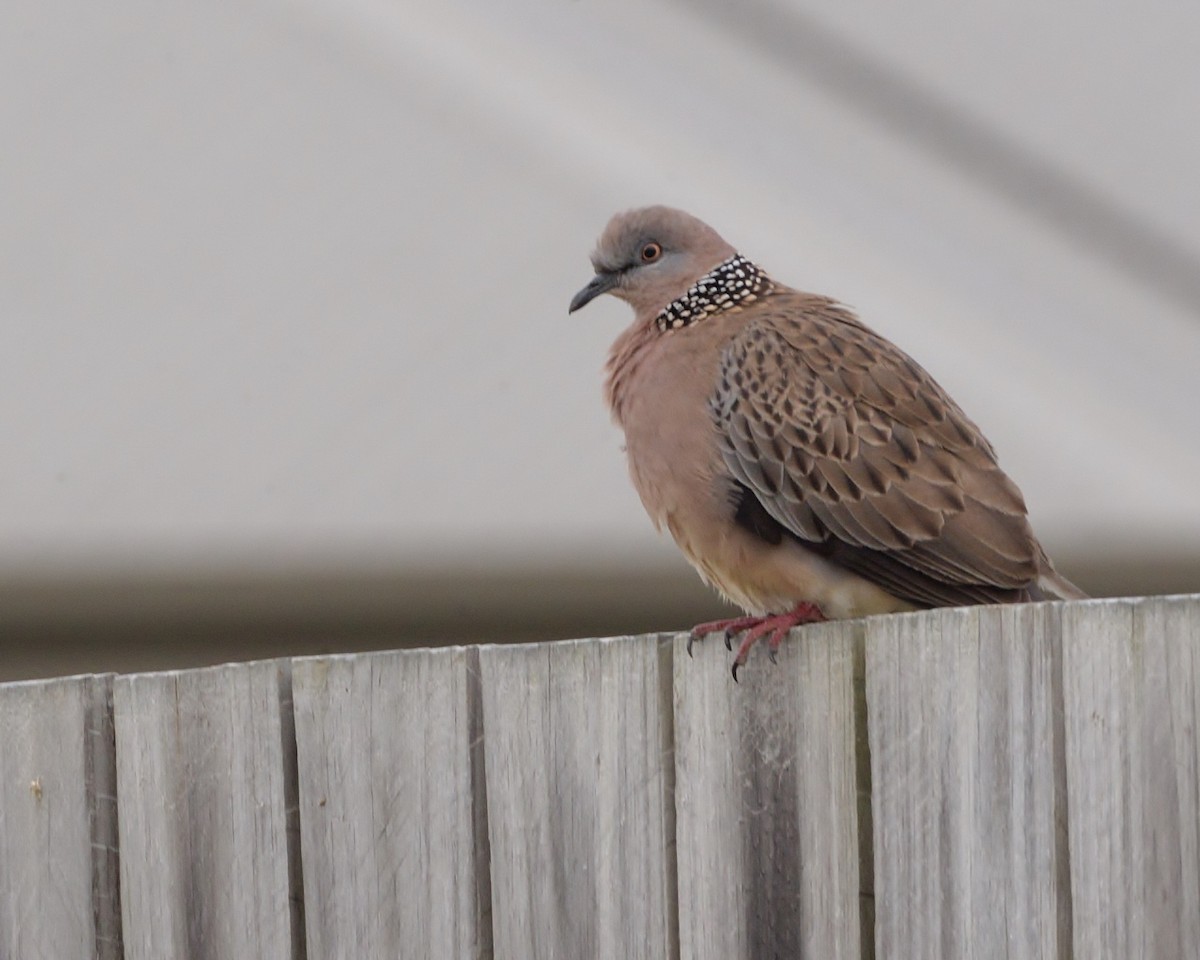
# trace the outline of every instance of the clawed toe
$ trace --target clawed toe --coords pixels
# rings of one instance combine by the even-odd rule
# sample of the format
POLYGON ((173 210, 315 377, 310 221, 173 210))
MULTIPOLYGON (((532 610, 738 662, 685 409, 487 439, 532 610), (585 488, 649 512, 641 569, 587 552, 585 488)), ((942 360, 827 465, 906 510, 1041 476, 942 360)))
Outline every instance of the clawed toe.
POLYGON ((696 625, 690 633, 687 645, 687 653, 691 656, 694 641, 711 633, 722 632, 726 648, 732 651, 734 637, 741 634, 742 638, 738 646, 732 667, 732 675, 736 682, 739 669, 745 665, 751 648, 761 637, 768 636, 768 656, 772 663, 777 663, 779 648, 792 627, 826 619, 819 608, 812 604, 802 603, 787 613, 756 617, 745 617, 696 625))

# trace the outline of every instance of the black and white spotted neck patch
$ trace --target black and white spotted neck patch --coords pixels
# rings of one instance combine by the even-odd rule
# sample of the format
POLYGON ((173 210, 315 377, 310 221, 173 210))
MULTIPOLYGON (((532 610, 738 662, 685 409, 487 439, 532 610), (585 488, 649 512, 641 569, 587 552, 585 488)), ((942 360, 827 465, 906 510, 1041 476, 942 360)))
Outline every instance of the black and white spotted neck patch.
POLYGON ((680 297, 668 304, 657 316, 655 322, 659 331, 664 332, 689 326, 697 321, 725 310, 751 303, 772 291, 773 283, 764 271, 745 257, 735 254, 702 277, 680 297))

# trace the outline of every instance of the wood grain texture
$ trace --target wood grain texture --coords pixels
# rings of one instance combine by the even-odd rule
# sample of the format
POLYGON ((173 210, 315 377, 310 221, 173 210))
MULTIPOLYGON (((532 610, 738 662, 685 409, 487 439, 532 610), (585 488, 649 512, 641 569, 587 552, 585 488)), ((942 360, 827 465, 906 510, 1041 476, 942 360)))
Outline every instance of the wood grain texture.
POLYGON ((293 676, 309 960, 407 957, 470 958, 490 956, 491 938, 477 648, 454 648, 295 660, 293 676))
POLYGON ((1075 956, 1097 960, 1136 957, 1151 960, 1200 957, 1200 740, 1200 597, 1116 601, 1067 607, 1064 626, 1064 682, 1071 861, 1073 882, 1075 956))
POLYGON ((674 672, 680 956, 697 960, 788 957, 860 957, 860 877, 855 742, 854 677, 855 644, 861 641, 862 622, 814 624, 792 632, 772 666, 763 650, 755 650, 736 684, 730 676, 731 656, 716 635, 694 646, 694 658, 687 657, 685 636, 676 639, 674 672))
POLYGON ((673 957, 675 921, 669 645, 653 636, 648 637, 480 649, 483 700, 495 955, 498 960, 577 957, 601 960, 673 957))
POLYGON ((288 807, 295 804, 295 784, 287 782, 281 699, 289 681, 286 661, 271 661, 184 672, 117 677, 113 689, 120 829, 123 924, 126 960, 160 960, 165 957, 255 958, 289 960, 303 948, 294 918, 288 856, 288 807))
POLYGON ((42 960, 95 957, 108 960, 121 957, 114 763, 109 676, 93 676, 0 685, 0 957, 42 960))
POLYGON ((1054 604, 949 610, 869 620, 866 645, 867 696, 872 766, 877 956, 882 957, 1069 957, 1070 892, 1066 862, 1057 651, 1062 609, 1054 604))

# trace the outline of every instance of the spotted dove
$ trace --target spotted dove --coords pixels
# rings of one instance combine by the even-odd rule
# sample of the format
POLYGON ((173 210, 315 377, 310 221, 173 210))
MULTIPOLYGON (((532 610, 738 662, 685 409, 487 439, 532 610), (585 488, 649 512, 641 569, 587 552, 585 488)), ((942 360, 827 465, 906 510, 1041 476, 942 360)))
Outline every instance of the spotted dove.
POLYGON ((666 528, 703 579, 749 615, 697 626, 691 638, 719 631, 743 638, 733 665, 734 678, 756 639, 768 635, 772 657, 790 627, 811 621, 935 607, 1083 597, 1083 592, 1057 573, 1031 530, 1021 492, 999 467, 991 443, 924 369, 835 300, 786 287, 743 256, 707 225, 682 211, 656 205, 619 214, 608 223, 591 258, 596 275, 569 304, 572 313, 606 292, 631 304, 636 318, 613 344, 607 367, 606 397, 615 420, 623 428, 631 478, 656 528, 666 528))

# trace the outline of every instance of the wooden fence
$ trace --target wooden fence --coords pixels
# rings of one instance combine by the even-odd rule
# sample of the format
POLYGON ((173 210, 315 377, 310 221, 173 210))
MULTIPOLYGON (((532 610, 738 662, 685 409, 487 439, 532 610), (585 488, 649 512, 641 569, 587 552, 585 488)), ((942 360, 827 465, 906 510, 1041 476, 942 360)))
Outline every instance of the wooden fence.
POLYGON ((1200 596, 940 611, 805 628, 785 646, 775 667, 757 650, 737 685, 729 678, 730 653, 713 637, 688 657, 680 635, 457 648, 258 662, 163 674, 89 676, 0 686, 0 958, 42 958, 715 958, 1200 958, 1200 596))

